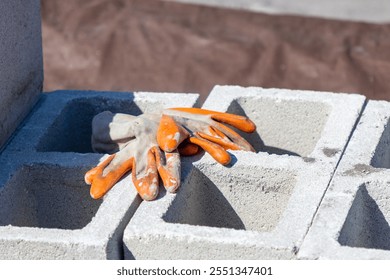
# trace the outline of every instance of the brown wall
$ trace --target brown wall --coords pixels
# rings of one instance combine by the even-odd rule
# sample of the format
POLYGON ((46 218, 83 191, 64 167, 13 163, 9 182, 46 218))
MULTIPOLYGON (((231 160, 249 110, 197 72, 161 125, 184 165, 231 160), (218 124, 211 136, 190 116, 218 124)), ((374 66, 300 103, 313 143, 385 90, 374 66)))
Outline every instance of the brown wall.
POLYGON ((355 92, 364 94, 370 98, 390 100, 390 24, 380 25, 288 16, 276 16, 240 11, 152 0, 92 0, 80 1, 42 0, 45 90, 72 88, 101 90, 199 92, 203 99, 215 84, 233 84, 237 85, 319 90, 341 92, 355 92))

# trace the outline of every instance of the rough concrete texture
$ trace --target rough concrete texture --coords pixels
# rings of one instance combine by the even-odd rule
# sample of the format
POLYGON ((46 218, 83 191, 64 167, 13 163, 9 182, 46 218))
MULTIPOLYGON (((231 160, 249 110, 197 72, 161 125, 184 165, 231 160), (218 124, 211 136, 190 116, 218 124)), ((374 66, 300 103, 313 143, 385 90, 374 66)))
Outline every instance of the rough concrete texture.
POLYGON ((40 0, 24 1, 17 1, 7 0, 0 2, 0 110, 0 151, 4 144, 33 106, 42 90, 43 80, 43 72, 40 11, 40 0))
POLYGON ((91 133, 91 122, 94 115, 102 111, 107 110, 137 115, 146 112, 153 112, 169 107, 186 106, 191 107, 196 104, 199 95, 181 94, 144 93, 87 92, 82 91, 61 91, 48 94, 42 94, 36 107, 0 155, 0 206, 0 259, 123 259, 122 235, 125 227, 141 201, 137 194, 130 178, 123 179, 101 200, 93 200, 89 195, 89 186, 84 183, 84 175, 87 170, 95 166, 105 155, 92 153, 90 141, 91 133))
POLYGON ((299 254, 299 258, 306 259, 390 259, 390 230, 389 226, 390 216, 390 173, 388 169, 390 165, 389 147, 390 141, 389 125, 390 117, 390 103, 381 101, 369 101, 348 146, 330 186, 325 196, 299 254))
POLYGON ((204 104, 203 108, 249 116, 256 124, 257 132, 247 137, 258 153, 232 151, 233 162, 227 167, 216 164, 212 158, 207 155, 191 163, 189 158, 183 162, 182 186, 177 194, 160 194, 159 199, 146 203, 142 203, 132 218, 124 233, 125 259, 292 259, 296 256, 347 143, 365 101, 364 96, 314 92, 294 91, 278 89, 245 88, 230 86, 216 86, 204 104))

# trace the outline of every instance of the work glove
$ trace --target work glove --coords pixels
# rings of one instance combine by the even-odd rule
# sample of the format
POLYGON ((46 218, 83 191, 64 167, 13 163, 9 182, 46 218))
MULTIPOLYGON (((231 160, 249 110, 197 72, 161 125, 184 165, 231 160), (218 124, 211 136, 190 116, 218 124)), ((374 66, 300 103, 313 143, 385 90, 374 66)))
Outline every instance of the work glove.
POLYGON ((218 162, 224 165, 230 164, 231 158, 229 154, 226 150, 230 149, 234 150, 255 151, 253 147, 242 137, 232 129, 222 123, 230 125, 244 132, 251 133, 255 131, 256 127, 254 123, 246 117, 237 115, 196 108, 172 108, 163 111, 157 135, 157 141, 161 149, 167 152, 171 152, 179 148, 180 155, 192 155, 197 153, 200 147, 207 152, 218 162))
POLYGON ((140 196, 145 200, 153 200, 158 195, 159 175, 167 192, 175 192, 180 184, 180 155, 187 156, 194 155, 200 151, 199 147, 205 150, 218 162, 224 165, 229 164, 231 159, 227 149, 237 150, 254 151, 253 147, 242 137, 233 130, 222 123, 228 124, 247 133, 253 132, 256 128, 255 124, 246 117, 202 109, 192 108, 173 108, 164 110, 162 114, 144 114, 137 117, 125 114, 113 114, 107 111, 95 116, 92 123, 92 146, 94 151, 112 154, 100 164, 86 173, 85 180, 91 187, 90 193, 93 198, 97 199, 101 197, 111 189, 115 183, 132 169, 132 180, 140 196))
POLYGON ((100 164, 86 173, 85 178, 86 183, 91 185, 90 192, 91 196, 95 199, 100 198, 110 190, 116 182, 120 180, 125 174, 132 170, 132 180, 137 191, 143 200, 152 200, 157 197, 159 189, 159 176, 161 177, 164 187, 170 192, 175 192, 180 184, 180 159, 178 151, 174 149, 168 152, 163 152, 158 146, 156 138, 160 115, 150 115, 144 114, 139 116, 135 116, 124 114, 114 114, 108 111, 105 111, 95 116, 92 122, 92 147, 95 152, 111 153, 111 155, 100 164))

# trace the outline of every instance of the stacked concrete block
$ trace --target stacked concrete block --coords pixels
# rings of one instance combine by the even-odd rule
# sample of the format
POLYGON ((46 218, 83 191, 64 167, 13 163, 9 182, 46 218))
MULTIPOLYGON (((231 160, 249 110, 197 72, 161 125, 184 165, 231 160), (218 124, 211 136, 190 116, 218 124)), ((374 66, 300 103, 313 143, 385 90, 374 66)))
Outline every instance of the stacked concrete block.
POLYGON ((42 46, 41 39, 40 0, 22 1, 5 0, 0 2, 0 151, 10 136, 23 119, 29 112, 37 100, 42 88, 43 80, 42 46))
POLYGON ((348 146, 330 186, 317 213, 299 254, 300 259, 390 259, 390 170, 390 103, 383 101, 369 101, 348 146))
POLYGON ((243 134, 256 149, 256 153, 237 151, 231 151, 232 163, 226 167, 218 164, 208 155, 199 158, 183 160, 182 184, 177 194, 161 194, 157 200, 141 204, 130 221, 124 232, 125 259, 295 259, 297 254, 348 141, 365 101, 364 96, 315 92, 296 91, 277 89, 245 88, 230 86, 216 86, 202 107, 208 109, 249 116, 257 125, 257 131, 250 135, 243 134))
POLYGON ((84 183, 84 173, 99 163, 106 155, 92 153, 90 141, 91 135, 91 122, 94 115, 105 110, 138 115, 144 112, 156 112, 167 107, 187 106, 192 108, 196 103, 199 95, 191 94, 136 93, 92 92, 78 91, 62 91, 40 95, 40 100, 34 110, 20 128, 11 141, 0 155, 0 259, 123 259, 122 235, 125 227, 141 202, 130 179, 126 178, 121 181, 101 200, 93 200, 89 195, 89 186, 84 183))

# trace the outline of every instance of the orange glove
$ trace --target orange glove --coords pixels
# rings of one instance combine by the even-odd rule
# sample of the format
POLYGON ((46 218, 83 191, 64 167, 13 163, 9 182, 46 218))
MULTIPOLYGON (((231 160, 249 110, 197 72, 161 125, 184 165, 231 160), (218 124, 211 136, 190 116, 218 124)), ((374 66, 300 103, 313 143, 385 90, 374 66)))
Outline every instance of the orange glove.
POLYGON ((233 130, 221 123, 228 124, 244 132, 251 133, 255 131, 256 127, 254 123, 246 117, 231 114, 196 108, 172 108, 163 111, 157 135, 157 141, 161 149, 167 152, 175 151, 178 147, 181 155, 192 155, 198 153, 198 145, 207 152, 218 162, 224 165, 229 164, 231 159, 229 154, 225 151, 228 149, 250 151, 254 151, 253 147, 243 138, 233 130))
POLYGON ((92 145, 95 152, 116 153, 111 155, 104 161, 96 167, 87 172, 85 176, 86 183, 91 185, 90 194, 95 199, 100 198, 110 190, 116 182, 120 180, 125 174, 132 170, 132 180, 140 196, 145 200, 152 200, 157 197, 159 189, 159 176, 161 177, 164 187, 170 192, 175 192, 180 184, 180 159, 178 151, 174 149, 169 152, 162 152, 157 145, 156 138, 159 116, 157 115, 148 115, 134 116, 123 114, 115 114, 107 111, 97 115, 93 120, 92 127, 93 132, 92 137, 92 145))
POLYGON ((192 155, 197 153, 200 146, 220 163, 226 165, 231 161, 226 149, 254 151, 253 147, 244 139, 232 129, 219 122, 223 122, 246 132, 253 132, 256 128, 253 122, 247 118, 236 115, 195 108, 171 108, 163 111, 163 115, 144 114, 137 117, 125 114, 114 114, 107 111, 95 116, 92 125, 92 146, 95 152, 113 153, 103 162, 86 173, 85 178, 86 183, 91 185, 90 193, 92 197, 96 199, 100 198, 112 188, 114 184, 132 169, 132 180, 140 196, 145 200, 153 200, 158 196, 159 176, 161 177, 164 187, 170 192, 175 192, 180 184, 180 155, 192 155))

